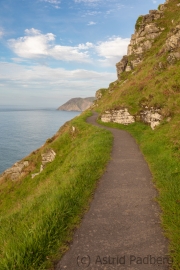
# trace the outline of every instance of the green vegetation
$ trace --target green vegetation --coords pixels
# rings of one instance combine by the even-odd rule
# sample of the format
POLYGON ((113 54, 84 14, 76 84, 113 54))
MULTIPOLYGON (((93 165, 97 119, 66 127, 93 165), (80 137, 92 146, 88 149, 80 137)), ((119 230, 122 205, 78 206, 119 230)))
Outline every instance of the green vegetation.
MULTIPOLYGON (((1 196, 0 203, 1 222, 0 231, 0 270, 11 269, 21 270, 32 269, 47 269, 50 265, 56 253, 60 257, 66 249, 66 243, 71 239, 73 229, 79 224, 82 214, 85 210, 96 186, 97 181, 102 173, 110 155, 110 151, 112 144, 112 136, 110 132, 98 128, 85 123, 85 119, 90 114, 86 113, 72 120, 63 127, 63 132, 52 141, 46 143, 45 148, 51 147, 57 154, 55 160, 47 166, 41 174, 32 179, 30 175, 18 182, 6 181, 2 183, 0 192, 1 196), (75 133, 70 132, 73 125, 75 128, 75 133)), ((29 157, 29 160, 36 160, 37 169, 40 164, 38 160, 40 153, 37 151, 29 157)))
POLYGON ((143 20, 143 16, 139 16, 139 17, 136 22, 135 27, 136 30, 138 30, 141 25, 143 20))

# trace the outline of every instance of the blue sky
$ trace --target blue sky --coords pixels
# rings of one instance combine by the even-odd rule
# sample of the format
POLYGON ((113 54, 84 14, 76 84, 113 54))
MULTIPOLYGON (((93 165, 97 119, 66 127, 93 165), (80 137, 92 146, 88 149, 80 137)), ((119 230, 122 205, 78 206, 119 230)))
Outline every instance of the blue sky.
POLYGON ((94 96, 97 89, 105 87, 108 87, 109 83, 117 79, 115 65, 127 51, 127 47, 129 43, 131 35, 134 31, 135 22, 139 15, 147 14, 150 9, 155 9, 163 2, 159 0, 43 0, 0 0, 0 105, 14 105, 27 107, 47 107, 56 108, 68 100, 73 97, 83 97, 94 96))

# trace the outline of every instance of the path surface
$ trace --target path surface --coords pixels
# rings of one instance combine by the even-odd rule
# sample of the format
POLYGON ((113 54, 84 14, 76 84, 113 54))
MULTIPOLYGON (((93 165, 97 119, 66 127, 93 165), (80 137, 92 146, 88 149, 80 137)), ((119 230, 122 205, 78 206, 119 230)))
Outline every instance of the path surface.
MULTIPOLYGON (((100 181, 89 210, 85 215, 82 221, 80 228, 75 232, 72 244, 69 250, 54 269, 61 270, 65 269, 70 270, 86 269, 91 270, 129 269, 133 270, 140 269, 144 270, 153 269, 169 269, 168 253, 167 248, 169 242, 164 238, 160 224, 160 210, 154 199, 157 195, 152 183, 152 177, 148 167, 134 139, 127 132, 111 128, 106 128, 114 134, 114 142, 112 152, 112 158, 108 164, 107 169, 100 181)), ((87 122, 97 126, 96 120, 97 114, 87 119, 87 122)))

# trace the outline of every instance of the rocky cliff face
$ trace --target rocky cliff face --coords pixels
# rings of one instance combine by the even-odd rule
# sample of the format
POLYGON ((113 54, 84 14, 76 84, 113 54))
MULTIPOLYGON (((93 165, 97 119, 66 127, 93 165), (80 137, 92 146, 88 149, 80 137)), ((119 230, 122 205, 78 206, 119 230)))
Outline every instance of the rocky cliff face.
MULTIPOLYGON (((158 38, 165 29, 164 27, 159 27, 157 21, 162 18, 169 2, 168 0, 164 4, 159 6, 159 10, 150 10, 148 14, 144 16, 140 16, 137 21, 135 27, 135 33, 131 36, 131 40, 127 51, 127 55, 123 56, 120 62, 116 64, 118 80, 121 80, 121 75, 123 72, 127 72, 132 70, 139 64, 143 61, 143 57, 144 53, 150 49, 156 38, 158 38)), ((180 46, 180 25, 176 25, 170 33, 168 34, 166 42, 164 46, 159 53, 169 52, 167 60, 170 64, 177 59, 180 59, 180 52, 177 50, 180 46)), ((180 3, 176 5, 180 8, 180 3)), ((173 25, 173 20, 172 23, 173 25)))
POLYGON ((58 110, 67 111, 83 111, 87 109, 92 105, 94 100, 95 100, 95 97, 89 97, 87 98, 73 98, 71 99, 67 102, 58 108, 58 110))
POLYGON ((156 38, 161 34, 164 29, 165 28, 158 27, 156 24, 156 20, 162 18, 163 14, 164 5, 161 5, 161 10, 150 10, 148 15, 142 16, 139 17, 136 23, 135 28, 135 33, 131 36, 131 40, 129 45, 128 48, 127 55, 123 56, 122 60, 118 63, 116 64, 117 72, 118 79, 121 80, 121 73, 125 71, 131 71, 141 62, 143 58, 143 53, 150 49, 155 39, 156 38))

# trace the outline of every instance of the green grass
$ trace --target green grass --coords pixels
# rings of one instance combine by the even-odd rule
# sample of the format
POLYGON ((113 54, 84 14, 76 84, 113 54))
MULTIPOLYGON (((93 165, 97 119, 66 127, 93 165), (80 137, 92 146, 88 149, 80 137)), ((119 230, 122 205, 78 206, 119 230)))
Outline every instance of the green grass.
MULTIPOLYGON (((45 148, 50 147, 54 149, 57 154, 55 160, 47 166, 41 174, 33 179, 31 179, 30 175, 18 182, 7 181, 1 186, 0 223, 0 270, 11 269, 21 270, 32 269, 46 269, 51 266, 52 261, 58 256, 60 258, 63 253, 67 248, 67 242, 71 239, 73 230, 79 223, 83 213, 88 206, 89 201, 97 184, 98 179, 102 174, 106 164, 110 157, 110 152, 112 144, 112 136, 110 132, 98 128, 85 123, 85 119, 89 114, 86 113, 79 117, 77 117, 66 125, 64 132, 60 135, 51 143, 46 144, 45 148), (75 135, 70 132, 73 125, 76 129, 75 135)), ((38 161, 38 152, 34 156, 38 161)), ((31 155, 29 159, 34 160, 31 155)))
POLYGON ((162 210, 161 220, 165 235, 170 241, 169 250, 171 256, 173 260, 173 270, 180 270, 180 170, 179 153, 179 149, 174 147, 169 137, 169 124, 165 123, 156 128, 154 131, 148 126, 141 123, 136 123, 126 126, 114 123, 103 123, 99 121, 103 125, 120 129, 126 130, 131 133, 136 140, 139 145, 142 152, 145 158, 148 163, 153 176, 153 181, 155 185, 159 192, 157 199, 159 203, 162 210))

